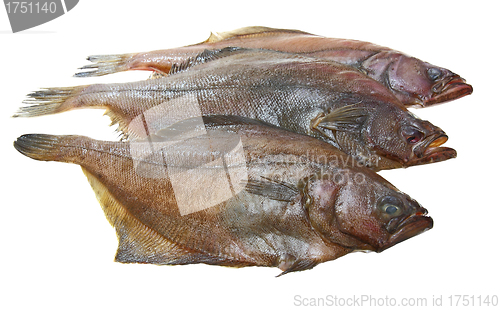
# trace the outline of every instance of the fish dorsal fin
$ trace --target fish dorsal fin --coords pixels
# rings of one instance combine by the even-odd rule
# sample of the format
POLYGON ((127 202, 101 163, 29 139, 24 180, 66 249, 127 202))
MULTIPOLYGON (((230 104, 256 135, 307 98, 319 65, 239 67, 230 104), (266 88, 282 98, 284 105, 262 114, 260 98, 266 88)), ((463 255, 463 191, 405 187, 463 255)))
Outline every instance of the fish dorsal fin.
POLYGON ((162 78, 167 76, 167 74, 163 72, 159 71, 154 71, 150 76, 148 79, 151 80, 162 78))
POLYGON ((186 70, 194 66, 205 63, 225 57, 232 55, 236 53, 244 51, 249 49, 237 47, 224 47, 226 48, 211 50, 205 50, 196 56, 188 58, 188 59, 178 64, 172 64, 169 74, 175 74, 186 70))
POLYGON ((235 38, 241 38, 261 36, 269 36, 285 34, 305 34, 310 35, 309 33, 297 30, 283 29, 274 28, 259 26, 252 26, 248 27, 245 27, 230 31, 217 33, 211 33, 210 37, 203 43, 213 43, 235 38))
POLYGON ((286 183, 282 181, 278 181, 274 180, 261 176, 261 180, 253 180, 251 179, 247 181, 245 189, 248 192, 252 194, 263 196, 270 199, 280 201, 284 201, 291 202, 295 196, 299 194, 299 190, 293 185, 286 183))
POLYGON ((316 126, 319 127, 337 131, 359 132, 359 131, 364 123, 368 114, 366 108, 358 106, 358 104, 352 104, 334 110, 321 119, 319 121, 316 126))

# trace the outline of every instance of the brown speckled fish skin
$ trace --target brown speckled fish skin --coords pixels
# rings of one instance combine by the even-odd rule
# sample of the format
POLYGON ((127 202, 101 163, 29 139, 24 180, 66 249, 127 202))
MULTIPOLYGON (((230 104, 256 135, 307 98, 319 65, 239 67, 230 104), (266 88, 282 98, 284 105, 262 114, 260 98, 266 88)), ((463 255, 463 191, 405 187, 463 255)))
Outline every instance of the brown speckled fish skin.
POLYGON ((306 134, 327 141, 374 170, 400 168, 446 160, 456 156, 455 150, 439 146, 448 139, 444 131, 428 122, 415 117, 383 85, 347 66, 329 61, 286 53, 262 50, 226 49, 206 53, 193 61, 195 65, 179 66, 178 71, 166 77, 130 83, 110 84, 99 84, 69 88, 49 88, 30 94, 29 105, 22 107, 17 116, 35 116, 61 112, 79 108, 105 108, 115 123, 120 123, 120 129, 134 136, 133 120, 155 107, 181 102, 179 109, 182 110, 192 102, 199 106, 203 115, 236 115, 260 120, 299 133, 306 134))
MULTIPOLYGON (((86 174, 109 221, 115 228, 120 242, 115 260, 126 263, 144 263, 177 265, 201 263, 236 267, 253 266, 279 267, 285 273, 309 269, 320 263, 335 259, 356 250, 381 251, 431 228, 433 223, 426 210, 415 201, 367 168, 333 164, 306 153, 306 150, 331 157, 342 156, 349 164, 349 159, 335 148, 317 139, 283 130, 254 121, 231 117, 203 117, 208 134, 193 139, 207 139, 212 132, 219 130, 236 133, 241 137, 248 174, 248 187, 231 198, 212 207, 185 215, 180 215, 169 178, 148 178, 138 174, 131 151, 133 142, 104 142, 80 136, 23 135, 14 144, 16 149, 25 155, 37 160, 66 162, 80 165, 86 174), (332 175, 342 175, 342 181, 332 175)), ((198 153, 187 145, 181 144, 172 155, 179 155, 179 161, 171 160, 170 165, 189 165, 198 160, 198 153)), ((147 164, 163 168, 165 163, 146 160, 147 164)), ((218 155, 214 154, 201 154, 209 157, 218 155)))
POLYGON ((447 69, 433 65, 389 48, 362 41, 331 38, 327 38, 296 30, 278 29, 263 27, 248 27, 220 34, 212 34, 208 40, 199 44, 184 47, 133 54, 113 55, 98 55, 87 58, 95 64, 82 67, 91 71, 80 72, 75 76, 94 76, 129 70, 149 70, 159 72, 168 73, 172 65, 181 63, 206 49, 219 49, 230 46, 267 49, 298 54, 332 60, 345 64, 357 69, 383 84, 405 105, 415 107, 425 107, 457 99, 472 93, 472 88, 463 78, 447 69))

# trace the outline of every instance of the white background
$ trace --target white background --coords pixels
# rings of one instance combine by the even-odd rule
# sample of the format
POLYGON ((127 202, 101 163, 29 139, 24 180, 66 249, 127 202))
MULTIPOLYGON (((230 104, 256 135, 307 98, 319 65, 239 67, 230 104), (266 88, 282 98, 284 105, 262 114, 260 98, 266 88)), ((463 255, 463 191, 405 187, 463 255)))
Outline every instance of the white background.
POLYGON ((443 305, 449 304, 447 296, 451 294, 485 295, 500 294, 498 245, 500 232, 499 173, 499 125, 498 33, 500 29, 494 1, 307 1, 295 2, 249 1, 156 1, 144 0, 135 2, 83 0, 74 9, 58 19, 24 32, 12 34, 5 10, 0 9, 1 142, 3 179, 0 224, 0 309, 7 309, 184 309, 206 307, 251 309, 268 308, 295 308, 298 298, 325 298, 329 295, 345 298, 367 295, 378 298, 426 298, 430 307, 433 298, 443 295, 443 305), (109 126, 109 119, 98 110, 81 110, 33 119, 10 118, 20 105, 26 94, 41 87, 62 86, 144 79, 150 74, 145 72, 127 72, 99 78, 78 79, 71 77, 77 68, 88 63, 84 58, 89 55, 137 52, 188 45, 205 40, 212 31, 225 31, 252 25, 298 29, 325 36, 363 40, 394 48, 460 74, 475 88, 472 95, 447 104, 412 111, 444 129, 450 138, 446 145, 457 149, 458 158, 437 164, 383 172, 383 176, 427 208, 435 221, 434 229, 381 253, 355 253, 320 265, 311 270, 274 278, 281 271, 276 268, 251 267, 238 269, 204 265, 168 266, 122 264, 113 262, 117 242, 114 230, 107 222, 79 166, 60 163, 35 161, 21 155, 11 145, 18 136, 26 133, 79 134, 101 139, 116 140, 117 136, 109 126))

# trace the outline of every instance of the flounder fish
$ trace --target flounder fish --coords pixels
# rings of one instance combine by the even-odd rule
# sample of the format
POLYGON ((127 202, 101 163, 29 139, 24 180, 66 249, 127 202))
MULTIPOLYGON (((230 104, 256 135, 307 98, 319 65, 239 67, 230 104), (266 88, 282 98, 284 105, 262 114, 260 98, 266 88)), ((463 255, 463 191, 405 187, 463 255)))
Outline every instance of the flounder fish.
POLYGON ((58 136, 39 134, 22 135, 14 144, 15 148, 24 155, 37 160, 66 162, 80 165, 94 190, 108 220, 115 227, 119 242, 115 261, 126 263, 146 263, 166 265, 177 265, 201 263, 235 267, 256 266, 279 267, 283 274, 312 268, 319 264, 359 250, 380 252, 400 242, 432 228, 433 222, 423 207, 372 171, 364 167, 351 166, 355 162, 334 147, 317 139, 288 131, 257 121, 231 116, 212 116, 185 120, 130 141, 112 142, 94 140, 83 136, 58 136), (343 163, 332 161, 342 157, 343 163))
POLYGON ((297 30, 279 29, 264 27, 247 27, 232 31, 211 35, 208 40, 198 44, 177 48, 140 53, 109 55, 95 55, 88 58, 93 64, 82 67, 85 71, 77 73, 76 76, 98 76, 128 70, 148 70, 157 72, 168 73, 173 65, 183 63, 187 58, 195 56, 206 49, 220 49, 226 47, 260 48, 292 53, 332 60, 351 66, 383 84, 405 105, 415 107, 425 107, 457 99, 472 93, 472 86, 466 83, 465 79, 447 69, 433 65, 389 48, 362 41, 328 38, 297 30))
POLYGON ((226 48, 221 50, 206 51, 182 64, 171 67, 171 74, 166 77, 128 83, 90 85, 73 87, 44 89, 32 93, 16 116, 29 117, 56 113, 79 108, 103 108, 127 135, 137 135, 137 124, 141 129, 143 122, 166 117, 179 120, 206 115, 234 115, 256 119, 299 133, 309 135, 326 141, 355 158, 362 164, 375 170, 405 167, 441 161, 456 157, 456 150, 440 146, 448 139, 443 130, 413 115, 383 85, 348 66, 327 60, 287 53, 256 49, 226 48))

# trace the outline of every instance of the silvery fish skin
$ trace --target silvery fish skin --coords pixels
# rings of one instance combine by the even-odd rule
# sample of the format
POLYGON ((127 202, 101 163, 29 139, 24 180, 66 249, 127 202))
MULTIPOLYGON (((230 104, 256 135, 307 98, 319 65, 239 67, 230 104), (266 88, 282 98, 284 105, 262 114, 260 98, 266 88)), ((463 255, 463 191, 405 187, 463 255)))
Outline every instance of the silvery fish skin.
POLYGON ((279 267, 285 273, 309 269, 320 263, 332 260, 357 250, 380 252, 398 243, 432 228, 433 221, 418 203, 367 168, 350 166, 353 162, 335 148, 315 138, 290 132, 252 120, 235 117, 212 116, 197 119, 186 127, 175 124, 140 140, 121 142, 100 141, 81 136, 23 135, 13 144, 20 153, 37 160, 66 162, 81 165, 110 223, 115 227, 119 241, 115 261, 126 263, 143 263, 176 265, 201 263, 236 267, 255 266, 279 267), (343 157, 343 164, 330 159, 343 157), (208 200, 212 203, 200 205, 208 200), (192 209, 193 205, 202 207, 192 209))
POLYGON ((450 148, 440 147, 448 139, 444 131, 428 122, 418 118, 407 110, 383 85, 347 66, 326 60, 273 51, 231 48, 221 50, 207 51, 179 66, 167 77, 129 83, 111 84, 100 84, 63 88, 50 88, 34 92, 15 116, 27 117, 50 114, 81 108, 102 108, 107 110, 114 123, 119 123, 119 129, 132 136, 137 135, 137 123, 142 127, 143 119, 160 119, 168 117, 179 120, 203 115, 234 115, 257 119, 295 132, 309 135, 327 141, 374 170, 399 168, 441 161, 456 157, 456 151, 450 148))
POLYGON ((405 105, 415 107, 425 107, 457 99, 472 93, 472 87, 462 78, 449 70, 428 63, 389 48, 362 41, 328 38, 296 30, 278 29, 263 27, 249 27, 219 34, 212 34, 208 40, 199 44, 184 47, 133 54, 111 55, 98 55, 87 57, 93 64, 82 67, 86 71, 77 73, 76 76, 98 76, 116 72, 131 70, 148 70, 158 72, 168 73, 172 65, 181 63, 206 49, 219 49, 231 46, 250 48, 260 48, 292 53, 332 60, 348 65, 359 70, 368 76, 382 83, 405 105))

